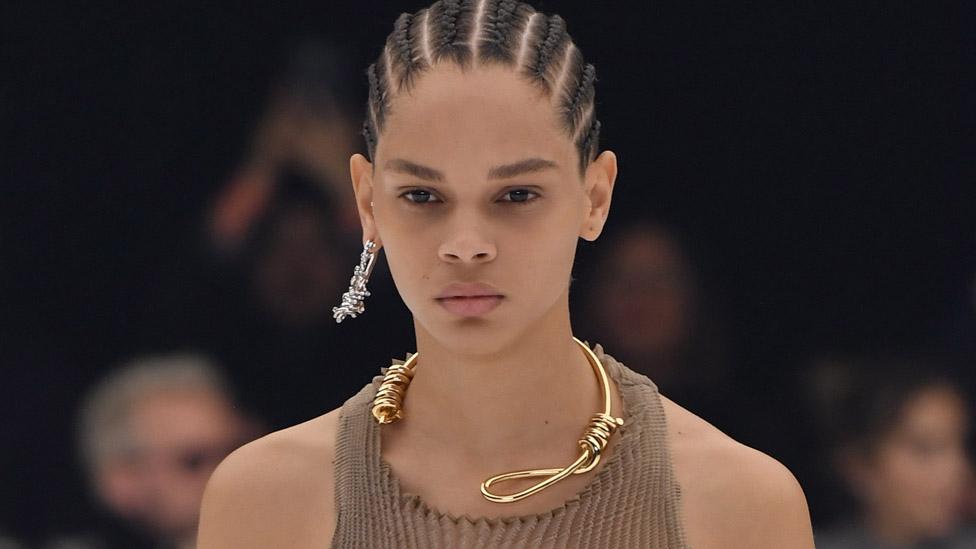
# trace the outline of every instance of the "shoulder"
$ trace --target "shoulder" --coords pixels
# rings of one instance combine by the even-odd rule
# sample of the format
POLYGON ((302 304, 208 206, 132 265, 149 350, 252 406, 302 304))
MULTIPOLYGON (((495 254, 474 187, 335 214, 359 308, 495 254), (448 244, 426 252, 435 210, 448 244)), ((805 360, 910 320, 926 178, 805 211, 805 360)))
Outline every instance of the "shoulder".
POLYGON ((340 408, 309 421, 268 435, 237 449, 219 465, 209 480, 202 503, 199 539, 201 549, 298 546, 307 547, 327 547, 335 525, 333 462, 335 451, 335 441, 340 408))
POLYGON ((732 548, 813 548, 813 539, 806 499, 798 482, 787 468, 771 457, 737 442, 694 414, 662 396, 668 427, 668 435, 675 475, 681 488, 683 517, 690 544, 700 549, 713 547, 732 548))

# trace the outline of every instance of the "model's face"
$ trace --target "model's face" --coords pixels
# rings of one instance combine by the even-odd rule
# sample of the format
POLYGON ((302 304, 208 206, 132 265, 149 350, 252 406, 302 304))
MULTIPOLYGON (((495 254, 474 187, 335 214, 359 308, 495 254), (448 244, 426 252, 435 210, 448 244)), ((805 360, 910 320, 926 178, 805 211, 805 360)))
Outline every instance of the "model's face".
POLYGON ((606 186, 607 207, 612 179, 580 174, 578 152, 561 126, 549 98, 505 68, 479 68, 464 72, 446 63, 422 75, 410 92, 395 97, 376 151, 369 202, 362 198, 363 185, 356 186, 360 209, 370 204, 376 227, 364 224, 367 234, 374 229, 385 252, 398 290, 420 329, 425 330, 445 346, 460 346, 468 352, 488 352, 510 343, 529 326, 564 308, 578 237, 596 238, 606 212, 594 212, 593 186, 606 186), (444 299, 445 295, 472 292, 471 288, 450 288, 454 283, 478 283, 496 297, 444 299))

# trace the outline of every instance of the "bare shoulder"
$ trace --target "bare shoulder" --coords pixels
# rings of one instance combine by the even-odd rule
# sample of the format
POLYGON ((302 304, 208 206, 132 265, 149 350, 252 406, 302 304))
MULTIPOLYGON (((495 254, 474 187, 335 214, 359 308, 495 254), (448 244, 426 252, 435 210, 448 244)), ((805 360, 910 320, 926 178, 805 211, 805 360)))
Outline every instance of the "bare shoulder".
POLYGON ((209 480, 203 500, 198 545, 202 549, 277 547, 329 547, 335 523, 333 466, 335 438, 339 415, 337 409, 309 421, 268 435, 237 449, 219 465, 209 480))
POLYGON ((783 465, 769 456, 737 442, 694 414, 662 396, 668 426, 670 446, 675 474, 681 487, 683 517, 689 541, 696 549, 723 548, 760 548, 805 549, 814 547, 812 531, 805 495, 793 474, 783 465))

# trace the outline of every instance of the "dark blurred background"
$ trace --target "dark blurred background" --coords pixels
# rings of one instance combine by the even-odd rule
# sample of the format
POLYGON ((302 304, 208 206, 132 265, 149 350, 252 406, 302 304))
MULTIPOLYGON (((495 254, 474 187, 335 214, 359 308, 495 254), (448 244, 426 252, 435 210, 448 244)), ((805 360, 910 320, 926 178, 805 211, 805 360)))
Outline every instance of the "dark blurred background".
MULTIPOLYGON (((724 324, 730 406, 714 405, 705 417, 743 442, 771 454, 792 468, 806 488, 815 520, 831 519, 836 509, 819 476, 814 421, 801 407, 806 368, 815 358, 831 354, 924 353, 952 356, 953 374, 972 384, 974 284, 976 277, 976 180, 974 176, 974 21, 959 3, 820 2, 813 3, 617 2, 537 2, 538 10, 563 14, 576 41, 598 70, 597 98, 605 147, 618 153, 621 171, 606 239, 636 220, 650 219, 674 228, 724 324)), ((0 339, 0 531, 28 540, 84 528, 95 516, 74 445, 75 413, 90 385, 133 355, 193 348, 215 356, 230 372, 250 372, 234 341, 261 339, 262 325, 240 326, 252 318, 225 289, 236 283, 200 258, 205 220, 252 147, 255 129, 289 53, 309 39, 323 39, 343 52, 356 125, 367 96, 363 70, 376 55, 397 14, 422 7, 422 2, 365 1, 226 4, 6 2, 0 10, 0 146, 0 275, 3 323, 0 339)), ((368 380, 385 360, 412 350, 410 320, 389 286, 377 292, 390 298, 343 340, 293 360, 295 370, 321 362, 320 409, 294 412, 307 418, 335 407, 368 380), (333 353, 368 348, 337 375, 333 353)), ((600 243, 580 247, 576 290, 584 294, 598 261, 600 243)), ((344 285, 359 252, 353 247, 336 254, 344 285)), ((605 339, 597 324, 580 335, 591 342, 605 339)))

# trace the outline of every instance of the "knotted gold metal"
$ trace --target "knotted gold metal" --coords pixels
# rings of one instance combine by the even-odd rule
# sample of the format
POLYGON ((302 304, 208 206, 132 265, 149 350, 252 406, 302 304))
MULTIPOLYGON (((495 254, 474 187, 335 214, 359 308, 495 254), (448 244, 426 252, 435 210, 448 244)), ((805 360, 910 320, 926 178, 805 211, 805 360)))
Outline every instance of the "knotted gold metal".
MULTIPOLYGON (((574 474, 584 474, 597 466, 602 454, 615 430, 624 423, 623 419, 612 415, 610 388, 606 372, 600 360, 586 344, 574 337, 574 341, 580 346, 598 379, 601 389, 604 409, 592 416, 577 444, 581 455, 570 465, 560 468, 521 470, 493 476, 481 483, 481 493, 489 501, 500 503, 510 503, 524 499, 574 474), (498 494, 490 491, 494 485, 509 481, 540 477, 544 479, 534 485, 512 494, 498 494)), ((403 417, 402 404, 406 389, 413 377, 418 354, 414 353, 405 363, 391 366, 387 371, 373 401, 372 414, 380 424, 389 424, 403 417)))

